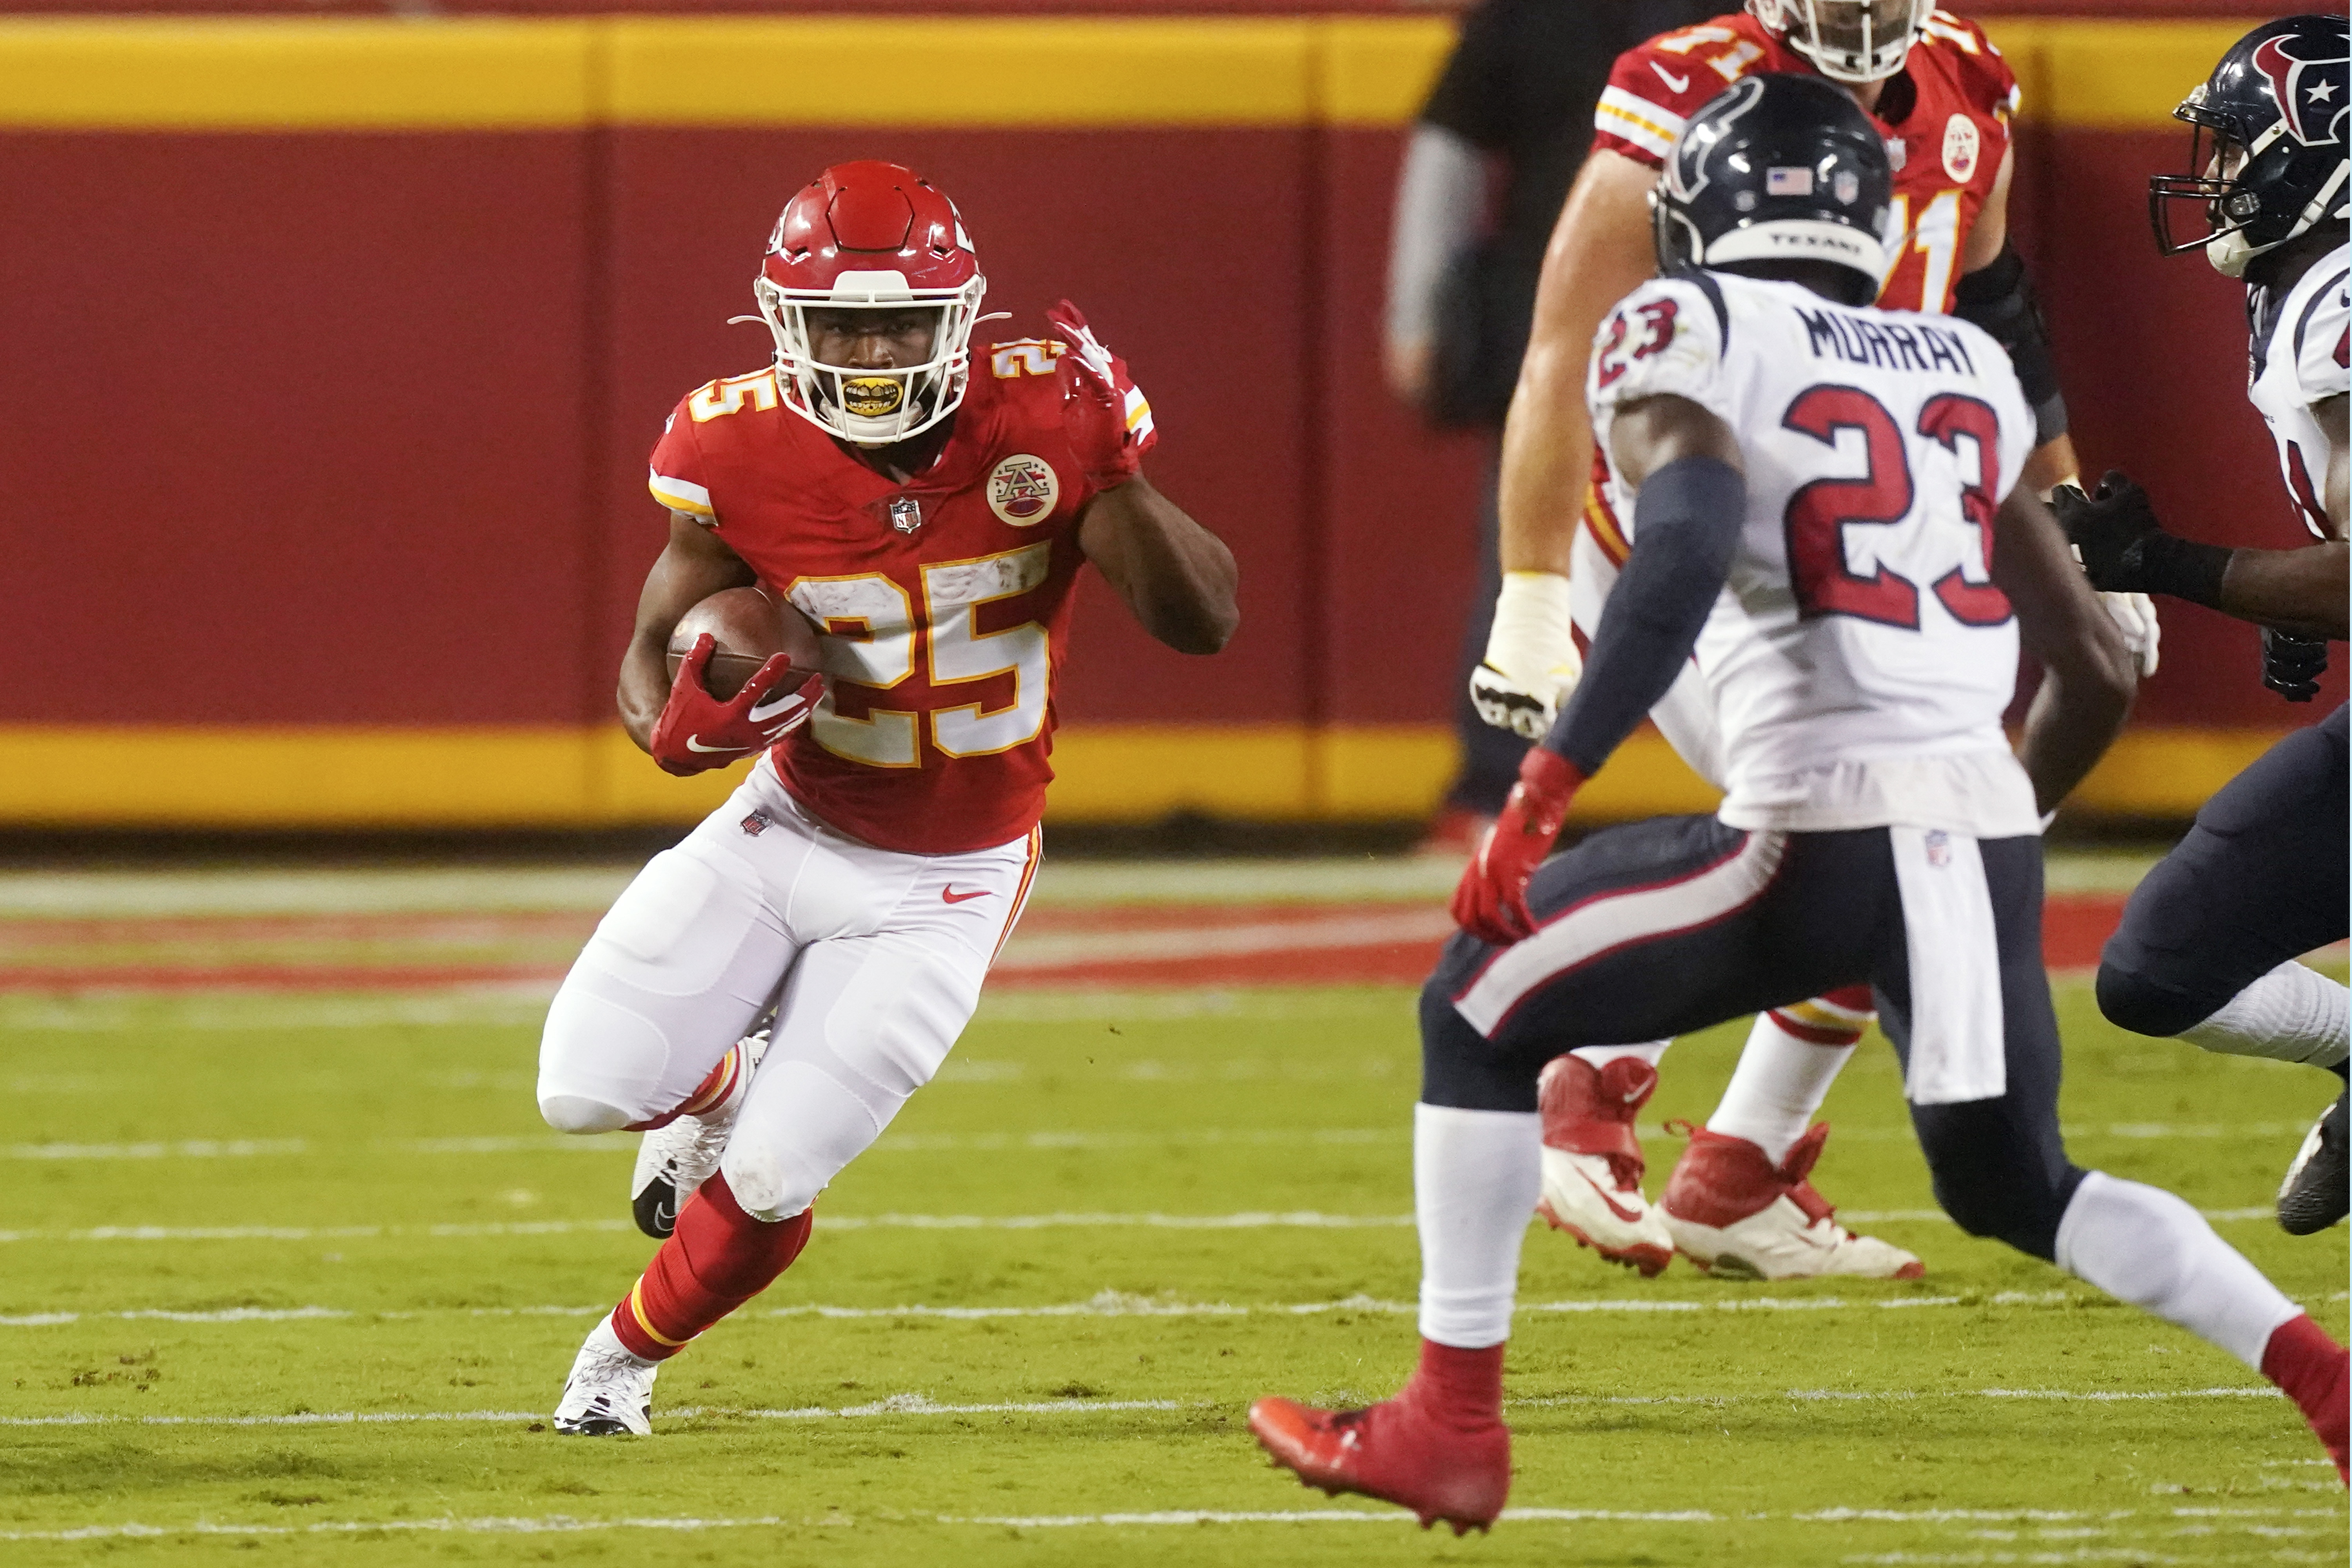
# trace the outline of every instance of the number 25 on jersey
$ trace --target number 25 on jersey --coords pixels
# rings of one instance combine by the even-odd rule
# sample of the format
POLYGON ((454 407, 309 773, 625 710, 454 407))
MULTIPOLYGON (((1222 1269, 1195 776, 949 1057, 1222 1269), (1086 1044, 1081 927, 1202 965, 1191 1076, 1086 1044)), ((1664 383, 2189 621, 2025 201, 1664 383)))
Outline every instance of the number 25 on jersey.
POLYGON ((920 569, 925 612, 919 626, 911 596, 898 582, 884 574, 798 578, 787 593, 793 605, 824 628, 827 673, 875 689, 875 702, 863 720, 841 714, 829 692, 810 721, 814 739, 836 755, 877 767, 909 768, 920 766, 920 728, 928 717, 933 745, 948 757, 982 756, 1008 751, 1037 737, 1045 718, 1050 658, 1047 629, 1034 620, 983 633, 975 625, 979 606, 1028 593, 1045 582, 1051 567, 1049 541, 971 561, 929 563, 920 569), (919 647, 928 659, 927 680, 933 689, 1011 674, 1015 696, 1011 706, 989 711, 981 700, 932 706, 925 711, 890 706, 885 694, 915 676, 919 647))

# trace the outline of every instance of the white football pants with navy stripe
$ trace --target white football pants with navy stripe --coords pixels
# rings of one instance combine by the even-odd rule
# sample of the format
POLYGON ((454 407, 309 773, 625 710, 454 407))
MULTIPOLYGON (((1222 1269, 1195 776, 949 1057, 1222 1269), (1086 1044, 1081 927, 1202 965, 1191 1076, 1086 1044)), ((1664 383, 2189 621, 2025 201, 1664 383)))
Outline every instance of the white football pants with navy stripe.
POLYGON ((672 1111, 772 1005, 779 1009, 770 1048, 752 1083, 720 1166, 740 1205, 761 1219, 780 1220, 802 1212, 845 1165, 877 1140, 908 1098, 934 1076, 974 1010, 988 967, 1017 919, 1038 860, 1038 834, 985 850, 929 857, 884 850, 840 834, 803 811, 763 759, 748 780, 682 843, 653 858, 607 912, 551 1003, 541 1043, 537 1100, 550 1124, 564 1131, 600 1133, 672 1111))

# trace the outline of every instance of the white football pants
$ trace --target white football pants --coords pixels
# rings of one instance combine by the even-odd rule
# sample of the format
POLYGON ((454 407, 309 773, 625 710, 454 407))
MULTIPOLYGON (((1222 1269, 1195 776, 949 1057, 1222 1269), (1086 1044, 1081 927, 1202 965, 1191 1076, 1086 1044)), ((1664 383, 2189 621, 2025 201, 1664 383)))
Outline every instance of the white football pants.
POLYGON ((679 1106, 772 1003, 779 1008, 770 1047, 751 1088, 720 1166, 740 1205, 762 1220, 783 1220, 804 1210, 835 1175, 877 1138, 907 1099, 935 1074, 974 1010, 987 969, 1018 916, 1038 862, 1039 835, 985 850, 933 857, 883 850, 841 834, 804 813, 763 760, 730 799, 679 845, 654 858, 609 910, 553 999, 542 1036, 537 1098, 545 1119, 561 1131, 602 1132, 657 1117, 679 1106))

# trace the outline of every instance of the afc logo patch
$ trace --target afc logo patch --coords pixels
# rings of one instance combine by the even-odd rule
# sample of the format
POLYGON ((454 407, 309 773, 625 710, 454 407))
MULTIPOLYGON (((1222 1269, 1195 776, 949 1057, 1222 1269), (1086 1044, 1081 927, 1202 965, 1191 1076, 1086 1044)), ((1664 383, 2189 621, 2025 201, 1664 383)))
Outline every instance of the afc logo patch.
POLYGON ((774 824, 772 818, 763 811, 754 811, 742 819, 740 825, 741 830, 746 836, 758 837, 774 824))
POLYGON ((991 510, 1003 521, 1013 527, 1029 527, 1041 522, 1053 512, 1059 499, 1058 479, 1050 465, 1034 455, 1017 454, 1003 459, 988 477, 986 498, 991 510))
POLYGON ((1955 112, 1948 121, 1943 138, 1942 161, 1947 175, 1965 185, 1977 171, 1980 154, 1981 140, 1978 126, 1967 114, 1955 112))

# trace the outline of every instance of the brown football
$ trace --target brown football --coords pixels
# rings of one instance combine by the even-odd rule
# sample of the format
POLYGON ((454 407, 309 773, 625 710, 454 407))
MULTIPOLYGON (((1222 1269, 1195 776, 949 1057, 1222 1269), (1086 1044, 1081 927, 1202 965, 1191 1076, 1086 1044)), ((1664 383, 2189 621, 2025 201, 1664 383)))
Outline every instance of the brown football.
POLYGON ((711 634, 716 644, 703 677, 706 689, 719 700, 732 700, 769 658, 781 652, 789 656, 794 669, 811 674, 821 670, 820 645, 814 626, 794 607, 757 586, 725 589, 697 603, 677 623, 667 646, 667 668, 672 679, 700 635, 711 634))

